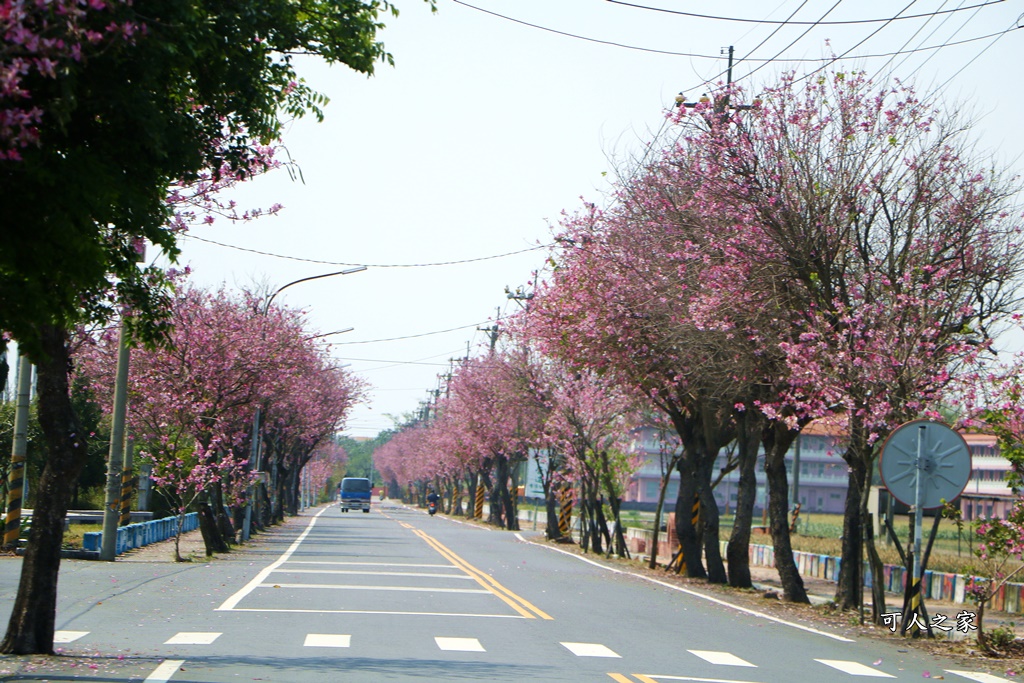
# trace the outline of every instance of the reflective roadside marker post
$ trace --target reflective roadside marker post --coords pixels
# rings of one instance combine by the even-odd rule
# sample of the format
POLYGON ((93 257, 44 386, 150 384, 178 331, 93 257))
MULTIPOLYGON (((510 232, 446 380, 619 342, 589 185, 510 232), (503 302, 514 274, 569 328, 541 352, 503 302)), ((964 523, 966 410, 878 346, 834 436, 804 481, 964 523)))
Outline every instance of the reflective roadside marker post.
POLYGON ((558 523, 560 535, 564 537, 571 537, 571 519, 573 508, 573 495, 572 488, 567 485, 561 490, 561 506, 558 523))
POLYGON ((133 463, 133 454, 134 444, 132 439, 127 439, 123 460, 122 481, 120 501, 120 518, 119 522, 120 526, 128 526, 131 522, 130 516, 131 504, 131 500, 134 486, 133 463))
POLYGON ((482 478, 477 482, 474 518, 477 519, 482 519, 483 513, 483 508, 485 497, 485 488, 483 484, 482 478))

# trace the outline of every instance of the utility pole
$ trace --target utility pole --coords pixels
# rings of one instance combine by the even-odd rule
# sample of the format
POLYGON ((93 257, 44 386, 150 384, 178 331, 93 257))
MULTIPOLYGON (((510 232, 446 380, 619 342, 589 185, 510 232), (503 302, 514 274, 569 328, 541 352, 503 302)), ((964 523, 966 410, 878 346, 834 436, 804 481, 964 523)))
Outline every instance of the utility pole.
POLYGON ((104 508, 102 540, 99 559, 106 561, 115 561, 117 530, 120 517, 120 502, 122 471, 122 462, 124 447, 124 428, 126 412, 129 357, 129 352, 123 319, 119 330, 117 362, 111 429, 111 437, 108 457, 106 489, 104 508))
POLYGON ((15 417, 11 462, 8 477, 7 509, 4 528, 4 547, 12 547, 17 544, 20 533, 21 517, 25 485, 25 465, 27 450, 27 431, 30 401, 32 368, 31 362, 19 348, 19 358, 17 380, 17 403, 15 417))
POLYGON ((726 54, 728 58, 726 75, 727 79, 725 95, 712 101, 705 93, 695 102, 687 102, 685 93, 680 92, 675 99, 677 108, 693 108, 711 103, 715 114, 727 114, 731 110, 745 111, 758 106, 759 100, 755 99, 753 105, 730 105, 734 60, 734 47, 730 46, 726 48, 722 48, 722 52, 726 54))
MULTIPOLYGON (((497 316, 494 324, 488 328, 476 328, 480 331, 487 333, 489 340, 489 345, 490 353, 493 354, 500 334, 500 329, 498 323, 500 322, 501 312, 501 308, 497 306, 497 316)), ((468 348, 467 350, 467 358, 468 356, 468 348)))

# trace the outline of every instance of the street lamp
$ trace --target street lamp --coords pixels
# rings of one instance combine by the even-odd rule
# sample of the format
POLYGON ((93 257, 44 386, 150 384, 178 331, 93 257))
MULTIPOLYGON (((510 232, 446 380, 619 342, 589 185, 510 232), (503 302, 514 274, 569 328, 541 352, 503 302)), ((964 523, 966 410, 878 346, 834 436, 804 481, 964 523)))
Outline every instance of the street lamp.
POLYGON ((268 313, 270 305, 274 298, 285 289, 299 283, 339 275, 346 275, 367 270, 367 267, 362 265, 339 271, 328 273, 302 278, 288 283, 280 287, 269 296, 265 302, 261 313, 265 315, 268 313))
MULTIPOLYGON (((275 297, 287 288, 300 283, 334 276, 351 274, 367 270, 365 264, 338 271, 321 274, 298 279, 287 283, 275 290, 266 300, 260 313, 264 316, 268 314, 270 306, 275 297)), ((255 466, 257 473, 261 464, 259 460, 261 455, 260 448, 259 428, 261 416, 261 408, 257 405, 253 420, 251 444, 250 467, 255 466)), ((252 488, 250 485, 243 525, 243 540, 250 539, 252 507, 252 488)), ((340 331, 309 337, 311 339, 349 331, 353 328, 348 328, 340 331)))

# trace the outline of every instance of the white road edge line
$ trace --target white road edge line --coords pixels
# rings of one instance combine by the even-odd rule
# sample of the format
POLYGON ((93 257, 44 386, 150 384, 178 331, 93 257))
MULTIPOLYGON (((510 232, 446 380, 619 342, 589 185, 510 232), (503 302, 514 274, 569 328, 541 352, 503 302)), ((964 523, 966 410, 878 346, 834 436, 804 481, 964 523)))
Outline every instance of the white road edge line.
POLYGON ((145 683, 166 683, 178 670, 187 660, 165 660, 145 679, 145 683))
POLYGON ((331 508, 324 508, 312 518, 306 528, 286 551, 273 563, 264 569, 251 580, 247 585, 230 597, 214 611, 232 611, 241 600, 263 583, 271 573, 286 562, 310 532, 319 516, 331 508))
POLYGON ((514 535, 522 542, 564 554, 597 567, 614 573, 632 576, 655 584, 747 614, 794 628, 842 642, 857 642, 851 639, 786 620, 758 611, 733 604, 729 602, 643 575, 610 567, 561 549, 539 544, 530 543, 518 532, 514 535))

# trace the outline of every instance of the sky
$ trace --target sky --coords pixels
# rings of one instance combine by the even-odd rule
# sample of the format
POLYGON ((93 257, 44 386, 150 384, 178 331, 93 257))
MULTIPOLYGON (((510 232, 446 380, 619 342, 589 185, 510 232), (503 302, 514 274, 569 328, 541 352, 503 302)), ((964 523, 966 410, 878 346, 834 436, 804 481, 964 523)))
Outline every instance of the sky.
POLYGON ((306 311, 311 328, 321 334, 352 328, 351 332, 325 337, 333 357, 371 384, 368 401, 354 409, 343 433, 370 438, 419 408, 455 359, 485 351, 486 328, 518 309, 504 289, 527 286, 544 261, 562 213, 576 211, 584 199, 604 204, 617 170, 643 155, 646 144, 673 139, 664 115, 680 90, 693 100, 725 79, 727 47, 734 46, 734 79, 755 93, 790 68, 802 73, 823 66, 822 57, 845 55, 840 65, 912 81, 933 104, 964 109, 974 114, 979 151, 1014 169, 1021 169, 1024 139, 1020 126, 1024 102, 1019 75, 1024 34, 1021 5, 1004 0, 922 0, 903 2, 800 0, 698 3, 675 0, 638 0, 633 6, 604 0, 438 0, 436 13, 417 0, 398 0, 399 18, 387 17, 380 36, 396 65, 380 64, 372 78, 308 59, 297 62, 301 76, 330 98, 322 124, 309 117, 288 124, 282 143, 302 173, 299 181, 280 169, 241 186, 231 196, 244 208, 284 204, 280 213, 237 225, 225 220, 194 228, 182 242, 181 264, 190 265, 197 285, 277 289, 299 279, 365 265, 367 270, 287 286, 273 301, 306 311), (941 44, 946 47, 895 57, 873 56, 941 44), (706 19, 638 7, 717 15, 706 19))

